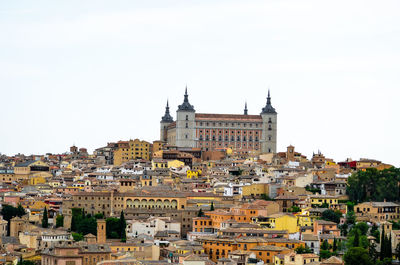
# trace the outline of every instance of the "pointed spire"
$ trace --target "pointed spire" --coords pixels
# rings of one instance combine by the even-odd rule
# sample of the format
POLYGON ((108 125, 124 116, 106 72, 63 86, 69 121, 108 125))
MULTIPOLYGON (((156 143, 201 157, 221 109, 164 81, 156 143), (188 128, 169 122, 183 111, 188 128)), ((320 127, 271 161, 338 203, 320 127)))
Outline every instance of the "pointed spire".
POLYGON ((164 116, 163 116, 161 121, 164 122, 173 122, 173 119, 171 115, 170 116, 169 106, 169 102, 167 98, 167 103, 166 105, 165 112, 164 116))
POLYGON ((189 103, 187 90, 187 86, 186 84, 184 98, 184 102, 180 105, 178 107, 178 111, 182 110, 187 111, 193 111, 193 112, 195 111, 193 106, 189 103))
POLYGON ((247 102, 246 100, 245 104, 244 115, 248 115, 247 102))
POLYGON ((268 93, 266 106, 263 108, 261 114, 266 114, 270 113, 271 114, 275 114, 277 113, 274 108, 273 108, 271 104, 270 89, 268 89, 268 93))

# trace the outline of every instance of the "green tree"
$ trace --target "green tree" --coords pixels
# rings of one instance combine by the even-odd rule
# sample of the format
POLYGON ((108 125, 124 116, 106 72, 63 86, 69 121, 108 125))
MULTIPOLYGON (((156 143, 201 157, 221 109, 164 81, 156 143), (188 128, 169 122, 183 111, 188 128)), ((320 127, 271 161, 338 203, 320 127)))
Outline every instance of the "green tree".
POLYGON ((295 252, 298 254, 312 253, 312 251, 307 245, 304 247, 301 245, 295 249, 295 252))
POLYGON ((324 240, 321 245, 320 249, 323 250, 329 250, 329 244, 327 240, 324 240))
POLYGON ((48 228, 48 212, 46 206, 44 209, 42 220, 42 227, 44 228, 48 228))
POLYGON ((25 209, 21 206, 23 205, 19 204, 18 205, 16 212, 16 215, 19 217, 21 217, 26 214, 25 209))
POLYGON ((126 223, 124 215, 124 213, 122 210, 121 213, 119 221, 119 227, 121 242, 126 242, 126 223))
POLYGON ((346 203, 348 213, 349 212, 353 212, 354 214, 354 204, 355 206, 354 202, 350 201, 348 201, 346 203))
POLYGON ((360 247, 360 241, 358 229, 355 229, 354 232, 353 247, 360 247))
POLYGON ((21 257, 18 262, 17 265, 37 265, 33 262, 28 260, 23 260, 23 258, 21 257))
POLYGON ((335 236, 333 243, 333 247, 332 248, 333 252, 336 252, 337 248, 337 241, 335 236))
POLYGON ((373 263, 377 263, 376 262, 379 256, 379 254, 376 249, 377 246, 376 245, 374 242, 372 242, 369 247, 368 250, 370 258, 373 262, 373 263))
POLYGON ((110 217, 106 219, 106 237, 112 239, 116 239, 120 238, 120 233, 119 235, 120 228, 119 218, 110 217))
POLYGON ((56 218, 56 228, 61 227, 64 225, 64 216, 62 215, 58 215, 56 218))
POLYGON ((2 209, 1 209, 1 214, 3 217, 4 220, 6 220, 8 222, 8 225, 7 225, 7 235, 9 235, 10 234, 10 221, 13 218, 17 216, 19 216, 20 217, 25 214, 25 210, 23 210, 22 206, 20 207, 19 208, 22 208, 22 210, 21 209, 19 211, 18 208, 16 208, 10 205, 6 205, 6 204, 2 206, 2 209), (23 210, 24 214, 22 214, 22 210, 23 210))
POLYGON ((300 212, 301 212, 301 211, 300 207, 293 205, 290 209, 289 207, 289 212, 295 213, 300 212))
POLYGON ((350 200, 357 203, 369 200, 376 201, 382 201, 385 199, 389 201, 395 201, 399 197, 399 193, 400 189, 398 183, 400 180, 400 169, 392 167, 392 168, 381 170, 380 171, 374 168, 370 168, 363 171, 358 171, 348 178, 347 185, 348 183, 347 192, 350 200))
POLYGON ((368 227, 367 223, 363 222, 358 222, 355 226, 356 230, 357 228, 361 234, 362 235, 366 235, 369 229, 369 225, 368 227))
POLYGON ((394 253, 396 258, 399 260, 400 260, 400 243, 398 243, 395 249, 395 253, 394 253))
POLYGON ((391 245, 392 240, 391 233, 390 236, 387 240, 387 245, 386 249, 387 253, 386 254, 386 258, 390 258, 391 261, 393 256, 392 249, 392 243, 391 245))
POLYGON ((354 211, 349 211, 346 215, 346 223, 349 224, 354 224, 356 219, 354 211))
POLYGON ((385 257, 386 251, 385 247, 386 249, 386 238, 384 226, 382 226, 381 236, 380 245, 381 243, 380 252, 380 260, 383 260, 385 257))
POLYGON ((210 211, 214 211, 214 203, 212 201, 211 204, 210 211))
POLYGON ((320 253, 320 258, 324 260, 325 259, 327 259, 332 256, 333 252, 332 254, 329 250, 322 250, 321 248, 320 253))
POLYGON ((199 213, 198 211, 197 217, 203 217, 204 215, 204 214, 201 208, 200 207, 199 213))
POLYGON ((348 230, 348 225, 349 224, 345 223, 341 225, 339 225, 340 232, 341 230, 341 235, 343 236, 347 236, 348 230))
POLYGON ((336 223, 340 223, 340 218, 342 215, 343 214, 339 211, 334 211, 329 209, 324 211, 323 211, 321 219, 328 221, 331 221, 336 223))
POLYGON ((85 238, 84 237, 81 233, 77 233, 73 232, 71 234, 73 238, 74 241, 81 241, 85 238))
POLYGON ((375 224, 371 227, 370 234, 370 235, 375 237, 377 243, 381 242, 380 241, 380 235, 379 230, 376 224, 375 224))
POLYGON ((98 213, 94 215, 95 219, 104 219, 104 217, 103 213, 98 213))
POLYGON ((346 265, 373 265, 373 263, 371 259, 367 250, 363 248, 359 247, 352 247, 346 252, 344 256, 344 260, 346 265))

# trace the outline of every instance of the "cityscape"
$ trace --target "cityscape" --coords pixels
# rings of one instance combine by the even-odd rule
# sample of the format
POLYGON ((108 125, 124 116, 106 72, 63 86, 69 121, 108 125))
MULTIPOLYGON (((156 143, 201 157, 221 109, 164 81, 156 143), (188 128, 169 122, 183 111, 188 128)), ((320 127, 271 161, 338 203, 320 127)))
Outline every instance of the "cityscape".
POLYGON ((4 33, 0 66, 1 101, 0 130, 0 264, 16 265, 374 265, 400 264, 400 171, 397 115, 400 110, 397 103, 399 78, 398 72, 400 20, 397 11, 400 6, 399 2, 337 1, 336 5, 315 0, 297 1, 236 0, 232 1, 93 1, 39 1, 34 4, 28 2, 0 4, 0 32, 4 33))

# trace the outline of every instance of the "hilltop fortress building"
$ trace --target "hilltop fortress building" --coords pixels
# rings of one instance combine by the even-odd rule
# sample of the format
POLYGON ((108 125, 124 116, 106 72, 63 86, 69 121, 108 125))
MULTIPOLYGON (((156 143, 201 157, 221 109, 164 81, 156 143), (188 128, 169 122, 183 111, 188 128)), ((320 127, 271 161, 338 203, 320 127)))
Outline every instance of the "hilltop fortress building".
POLYGON ((168 102, 166 108, 165 113, 160 122, 160 140, 165 142, 169 145, 181 148, 200 148, 204 151, 209 151, 221 148, 230 148, 238 150, 258 151, 262 153, 276 153, 277 139, 277 113, 271 104, 270 92, 268 91, 267 103, 259 115, 248 115, 247 104, 245 104, 244 114, 212 114, 196 113, 194 106, 189 103, 188 94, 186 89, 183 103, 178 106, 175 122, 170 114, 168 102))

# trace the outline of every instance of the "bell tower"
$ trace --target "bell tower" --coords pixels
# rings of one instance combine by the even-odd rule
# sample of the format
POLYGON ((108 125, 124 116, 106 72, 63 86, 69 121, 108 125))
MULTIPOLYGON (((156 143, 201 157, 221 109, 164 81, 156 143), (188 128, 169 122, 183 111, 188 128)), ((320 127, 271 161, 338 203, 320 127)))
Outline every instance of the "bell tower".
POLYGON ((165 113, 161 120, 160 125, 160 140, 164 142, 167 142, 168 140, 168 127, 173 121, 173 119, 171 115, 170 116, 170 112, 169 103, 167 99, 166 109, 165 107, 165 113))
POLYGON ((184 101, 182 104, 178 106, 176 122, 176 147, 188 147, 190 148, 195 147, 195 110, 193 106, 189 102, 188 97, 187 86, 185 90, 184 101))
POLYGON ((98 219, 97 222, 97 243, 100 244, 104 244, 106 241, 106 221, 103 219, 98 219))
POLYGON ((262 130, 261 147, 261 153, 276 153, 277 149, 277 114, 276 110, 272 106, 271 102, 270 91, 268 90, 267 102, 265 107, 262 110, 261 115, 263 122, 262 130))

